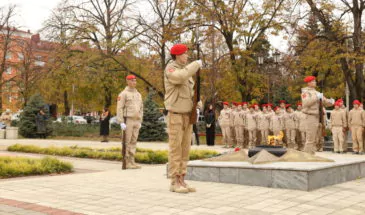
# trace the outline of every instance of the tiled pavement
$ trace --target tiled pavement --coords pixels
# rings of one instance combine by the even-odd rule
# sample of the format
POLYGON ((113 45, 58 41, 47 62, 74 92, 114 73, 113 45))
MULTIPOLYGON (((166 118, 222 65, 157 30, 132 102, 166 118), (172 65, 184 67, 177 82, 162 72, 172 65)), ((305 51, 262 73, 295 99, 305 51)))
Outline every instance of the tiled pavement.
MULTIPOLYGON (((12 179, 0 180, 0 198, 13 200, 47 207, 52 210, 57 209, 66 210, 58 213, 54 210, 54 214, 66 214, 71 212, 86 214, 172 214, 195 214, 199 215, 216 214, 232 215, 236 214, 261 215, 269 214, 278 215, 311 214, 315 215, 328 214, 340 215, 365 214, 365 179, 360 179, 320 189, 310 192, 238 185, 207 182, 189 182, 198 188, 198 192, 186 194, 176 194, 168 191, 168 181, 165 174, 165 165, 144 165, 141 170, 130 170, 124 171, 120 170, 120 163, 114 162, 67 158, 65 159, 74 163, 75 168, 87 169, 92 171, 87 173, 12 179)), ((42 214, 48 211, 33 212, 26 209, 20 209, 13 205, 2 203, 0 199, 0 214, 42 214), (14 208, 19 210, 13 212, 14 208)))

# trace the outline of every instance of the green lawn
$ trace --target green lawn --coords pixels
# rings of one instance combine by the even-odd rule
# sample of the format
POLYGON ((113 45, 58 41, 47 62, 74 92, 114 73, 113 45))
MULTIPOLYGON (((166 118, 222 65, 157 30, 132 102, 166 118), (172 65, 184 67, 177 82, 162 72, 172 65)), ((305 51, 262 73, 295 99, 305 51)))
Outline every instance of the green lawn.
POLYGON ((73 167, 71 163, 61 161, 55 158, 47 157, 42 159, 38 159, 18 157, 0 156, 0 178, 7 178, 23 176, 38 175, 50 174, 55 173, 68 173, 73 171, 73 167))

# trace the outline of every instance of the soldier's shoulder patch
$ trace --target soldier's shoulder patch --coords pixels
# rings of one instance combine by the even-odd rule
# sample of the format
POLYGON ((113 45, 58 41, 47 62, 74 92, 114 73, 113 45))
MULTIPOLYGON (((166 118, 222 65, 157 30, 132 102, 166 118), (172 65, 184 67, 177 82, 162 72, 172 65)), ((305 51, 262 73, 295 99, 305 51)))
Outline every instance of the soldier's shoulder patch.
POLYGON ((307 97, 306 93, 303 93, 301 97, 304 99, 307 97))
POLYGON ((170 67, 166 70, 169 72, 174 72, 175 70, 175 68, 171 67, 170 67))
POLYGON ((118 96, 117 101, 120 101, 121 100, 121 96, 118 96))

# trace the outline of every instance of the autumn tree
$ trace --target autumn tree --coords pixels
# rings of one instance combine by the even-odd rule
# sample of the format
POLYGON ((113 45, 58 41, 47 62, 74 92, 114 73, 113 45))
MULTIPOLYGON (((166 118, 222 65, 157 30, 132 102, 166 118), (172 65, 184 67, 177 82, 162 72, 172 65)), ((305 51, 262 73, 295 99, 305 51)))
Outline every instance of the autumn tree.
POLYGON ((224 38, 228 52, 231 68, 229 69, 236 80, 241 99, 244 100, 250 100, 252 97, 249 85, 253 86, 250 82, 251 78, 260 79, 260 77, 256 77, 257 73, 255 72, 256 68, 250 62, 255 61, 255 53, 252 49, 259 44, 258 40, 262 39, 269 30, 276 31, 280 29, 278 18, 280 16, 280 12, 284 9, 283 0, 271 1, 262 1, 238 0, 230 1, 214 0, 208 1, 194 0, 193 2, 198 6, 194 10, 203 15, 203 26, 213 26, 224 38))
POLYGON ((323 27, 323 33, 319 38, 324 38, 330 42, 334 43, 338 47, 337 54, 339 57, 338 61, 340 64, 343 75, 349 87, 351 99, 364 100, 364 82, 363 65, 364 61, 363 48, 363 38, 362 26, 363 24, 362 17, 365 7, 365 0, 341 0, 336 4, 332 2, 324 1, 315 2, 312 0, 306 0, 306 2, 314 16, 316 16, 323 27), (346 14, 349 14, 351 18, 351 32, 343 31, 343 26, 346 26, 346 14))

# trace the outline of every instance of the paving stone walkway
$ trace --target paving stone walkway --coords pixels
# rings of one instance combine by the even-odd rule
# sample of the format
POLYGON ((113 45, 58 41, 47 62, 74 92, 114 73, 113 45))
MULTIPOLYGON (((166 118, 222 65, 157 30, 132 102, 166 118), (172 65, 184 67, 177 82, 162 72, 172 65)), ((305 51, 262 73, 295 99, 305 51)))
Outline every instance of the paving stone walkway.
MULTIPOLYGON (((169 181, 166 177, 166 165, 143 165, 143 169, 122 171, 118 162, 71 158, 61 158, 73 163, 76 169, 76 173, 56 176, 41 176, 0 180, 0 214, 71 214, 75 213, 82 214, 135 214, 162 215, 166 214, 187 215, 198 215, 219 214, 230 215, 253 214, 264 215, 268 214, 275 215, 320 215, 325 214, 340 215, 365 214, 365 179, 361 179, 323 188, 309 192, 219 183, 190 181, 199 191, 195 193, 183 194, 172 193, 168 191, 169 181), (17 203, 8 203, 14 201, 21 203, 20 205, 31 205, 35 207, 45 207, 50 210, 34 211, 27 208, 18 207, 17 203)), ((41 155, 34 155, 19 153, 12 153, 1 151, 0 155, 43 157, 41 155)), ((0 145, 5 145, 4 141, 0 141, 0 145)))

